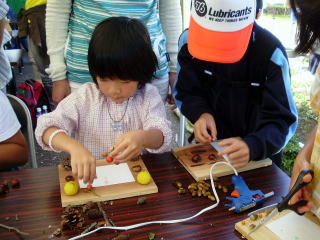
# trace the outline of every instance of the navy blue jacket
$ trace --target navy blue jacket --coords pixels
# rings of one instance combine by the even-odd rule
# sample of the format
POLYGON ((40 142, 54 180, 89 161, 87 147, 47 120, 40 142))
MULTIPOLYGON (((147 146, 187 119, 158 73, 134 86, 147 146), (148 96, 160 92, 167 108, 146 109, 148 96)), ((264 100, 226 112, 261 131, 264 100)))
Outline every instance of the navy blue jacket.
MULTIPOLYGON (((179 41, 178 67, 177 78, 174 93, 178 106, 186 117, 193 123, 197 121, 201 114, 210 113, 214 117, 217 129, 217 138, 222 139, 232 137, 241 137, 247 144, 250 150, 250 160, 260 160, 269 157, 279 165, 281 159, 280 152, 294 134, 297 126, 297 111, 293 100, 290 83, 289 63, 283 46, 272 34, 255 23, 247 51, 240 61, 230 64, 201 61, 191 56, 187 47, 188 30, 182 34, 179 41), (261 50, 250 51, 250 46, 258 39, 265 39, 269 41, 263 41, 264 45, 275 41, 275 47, 272 46, 271 57, 264 62, 259 61, 255 54, 263 54, 261 50), (249 67, 261 67, 261 63, 265 65, 266 73, 258 79, 256 75, 252 76, 252 71, 249 67), (261 82, 261 88, 257 89, 247 87, 253 82, 261 82)), ((259 49, 267 47, 262 45, 259 49)))

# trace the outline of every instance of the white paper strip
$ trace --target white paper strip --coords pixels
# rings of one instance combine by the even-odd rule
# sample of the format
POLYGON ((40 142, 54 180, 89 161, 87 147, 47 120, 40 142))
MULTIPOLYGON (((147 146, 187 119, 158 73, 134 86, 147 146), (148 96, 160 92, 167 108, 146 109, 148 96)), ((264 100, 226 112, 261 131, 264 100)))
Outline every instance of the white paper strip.
POLYGON ((300 216, 294 212, 290 212, 282 217, 266 225, 269 229, 277 235, 280 239, 285 240, 314 240, 319 239, 320 233, 320 226, 319 226, 304 216, 300 216))
MULTIPOLYGON (((125 183, 130 182, 134 182, 135 180, 131 172, 127 163, 122 163, 118 165, 110 165, 100 166, 96 167, 96 169, 97 179, 95 179, 92 185, 94 187, 98 187, 117 184, 125 183)), ((80 188, 86 188, 87 184, 84 184, 82 179, 79 182, 80 188)))

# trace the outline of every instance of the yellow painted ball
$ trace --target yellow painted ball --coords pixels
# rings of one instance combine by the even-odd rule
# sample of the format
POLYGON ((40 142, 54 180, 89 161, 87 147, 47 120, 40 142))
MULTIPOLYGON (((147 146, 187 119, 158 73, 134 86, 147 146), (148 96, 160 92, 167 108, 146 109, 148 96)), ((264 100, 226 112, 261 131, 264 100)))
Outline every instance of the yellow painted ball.
POLYGON ((144 185, 149 184, 151 180, 151 176, 149 172, 145 170, 144 170, 140 172, 139 173, 137 176, 137 182, 144 185))
POLYGON ((64 186, 64 193, 67 195, 74 195, 78 193, 79 188, 78 184, 74 181, 69 181, 65 183, 64 186))

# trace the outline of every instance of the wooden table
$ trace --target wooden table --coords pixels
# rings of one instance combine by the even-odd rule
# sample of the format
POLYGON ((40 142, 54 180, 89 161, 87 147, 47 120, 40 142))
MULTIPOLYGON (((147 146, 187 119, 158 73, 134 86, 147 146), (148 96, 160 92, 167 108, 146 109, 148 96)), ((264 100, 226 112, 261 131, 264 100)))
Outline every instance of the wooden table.
MULTIPOLYGON (((45 167, 36 169, 27 169, 16 172, 0 172, 0 180, 9 180, 14 177, 19 178, 22 186, 17 190, 13 189, 4 196, 0 196, 0 223, 17 227, 22 231, 31 233, 22 239, 46 239, 60 224, 60 218, 62 210, 60 200, 60 193, 58 179, 58 172, 56 167, 45 167), (14 219, 17 213, 19 220, 14 219)), ((186 188, 193 180, 189 174, 169 152, 161 155, 147 155, 143 157, 146 165, 150 171, 159 189, 159 193, 147 195, 147 205, 137 205, 138 196, 114 201, 112 206, 108 206, 107 214, 117 226, 129 225, 147 221, 176 219, 188 217, 209 206, 214 203, 207 199, 196 197, 192 198, 190 194, 178 195, 177 190, 171 183, 175 180, 180 180, 186 188)), ((238 214, 229 211, 224 205, 226 201, 226 195, 222 191, 218 191, 221 201, 218 207, 188 222, 168 225, 150 225, 140 228, 131 230, 123 233, 130 235, 130 239, 148 239, 148 233, 152 232, 156 234, 156 239, 168 239, 173 240, 184 239, 217 239, 222 240, 241 239, 240 235, 234 229, 234 224, 245 218, 246 213, 238 214)), ((251 189, 259 189, 265 193, 275 191, 275 196, 266 200, 264 206, 281 200, 281 196, 286 196, 289 185, 289 177, 274 165, 267 167, 242 173, 241 174, 251 189)), ((104 230, 83 239, 110 239, 117 235, 114 231, 104 230)), ((7 240, 21 239, 14 233, 0 228, 0 240, 7 240)), ((218 182, 232 190, 232 185, 230 176, 219 178, 218 182)), ((63 234, 59 239, 67 239, 76 235, 72 230, 63 234)))

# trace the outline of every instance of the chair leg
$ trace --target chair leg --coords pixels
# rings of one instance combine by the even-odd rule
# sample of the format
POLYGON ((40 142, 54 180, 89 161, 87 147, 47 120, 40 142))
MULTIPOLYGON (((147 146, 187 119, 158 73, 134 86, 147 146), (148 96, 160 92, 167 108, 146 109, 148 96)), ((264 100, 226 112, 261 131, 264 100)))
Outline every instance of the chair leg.
POLYGON ((185 138, 185 121, 186 123, 185 115, 184 117, 181 113, 180 120, 179 129, 178 144, 179 147, 183 147, 184 146, 185 138))

